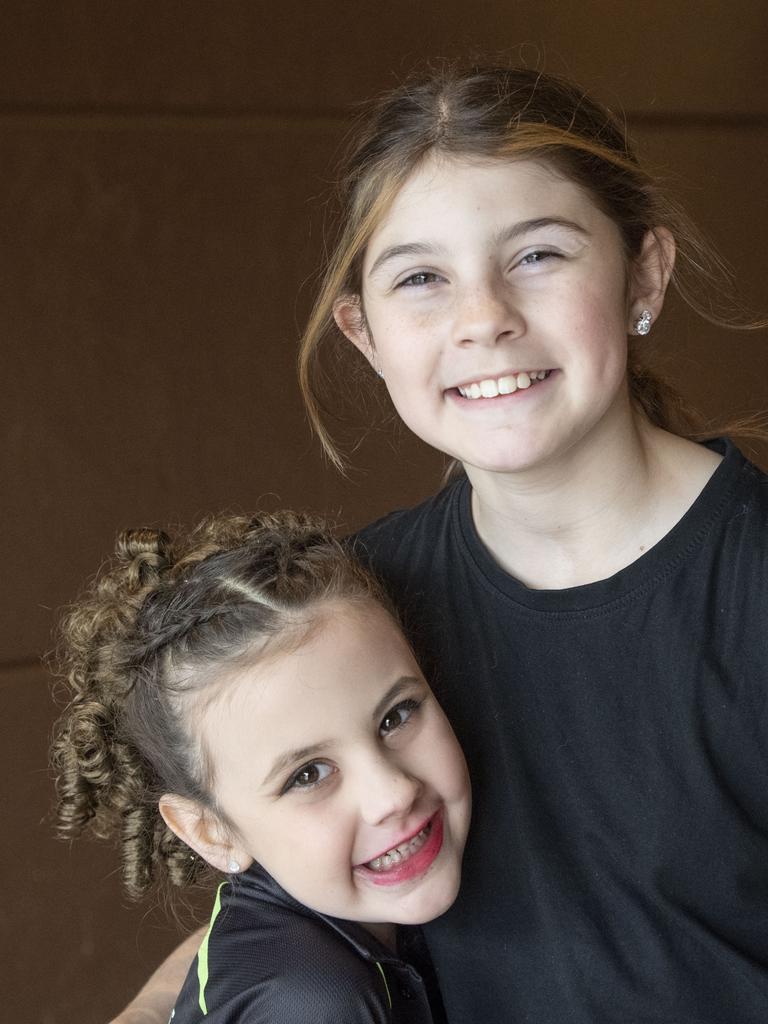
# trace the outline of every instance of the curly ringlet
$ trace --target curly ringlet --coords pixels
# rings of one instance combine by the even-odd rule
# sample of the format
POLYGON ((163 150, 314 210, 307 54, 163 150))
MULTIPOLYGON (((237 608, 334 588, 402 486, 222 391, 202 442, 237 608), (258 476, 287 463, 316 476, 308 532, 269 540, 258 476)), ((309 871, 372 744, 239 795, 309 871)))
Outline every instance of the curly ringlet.
POLYGON ((257 658, 266 644, 301 641, 319 605, 327 600, 374 601, 393 611, 376 581, 347 552, 325 520, 311 515, 281 512, 251 516, 210 516, 187 534, 171 540, 165 532, 151 529, 127 530, 119 536, 113 561, 102 569, 86 594, 63 616, 54 668, 66 686, 70 700, 55 729, 51 758, 56 774, 58 832, 71 840, 86 830, 99 837, 119 837, 126 890, 135 898, 166 881, 178 886, 193 883, 207 866, 164 824, 156 802, 165 791, 192 799, 227 823, 212 794, 212 765, 194 732, 194 710, 218 691, 225 668, 257 658))
MULTIPOLYGON (((751 319, 734 296, 733 274, 676 202, 664 194, 660 182, 639 163, 622 122, 571 81, 527 67, 478 65, 447 61, 411 75, 403 83, 363 108, 351 131, 337 186, 338 236, 326 265, 318 296, 301 341, 298 363, 300 384, 309 419, 330 461, 343 472, 346 464, 326 425, 326 418, 338 416, 339 375, 344 375, 351 346, 342 339, 333 319, 334 303, 343 296, 358 301, 363 325, 362 268, 367 244, 404 184, 427 158, 433 155, 473 159, 539 159, 584 190, 619 229, 628 269, 640 252, 645 234, 663 226, 676 237, 677 257, 670 281, 685 303, 706 320, 723 327, 750 329, 765 325, 751 319)), ((634 402, 653 424, 695 440, 720 432, 763 437, 764 429, 754 430, 751 418, 704 428, 674 389, 649 364, 644 350, 631 338, 628 385, 634 402)))

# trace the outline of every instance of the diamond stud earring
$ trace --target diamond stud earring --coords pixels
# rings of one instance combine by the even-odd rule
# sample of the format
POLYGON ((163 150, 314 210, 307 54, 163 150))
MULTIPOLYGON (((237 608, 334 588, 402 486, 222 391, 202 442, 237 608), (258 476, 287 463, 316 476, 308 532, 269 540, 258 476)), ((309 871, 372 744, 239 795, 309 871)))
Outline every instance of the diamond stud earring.
POLYGON ((644 336, 650 332, 651 327, 652 315, 649 310, 645 309, 638 318, 635 323, 635 331, 637 335, 644 336))

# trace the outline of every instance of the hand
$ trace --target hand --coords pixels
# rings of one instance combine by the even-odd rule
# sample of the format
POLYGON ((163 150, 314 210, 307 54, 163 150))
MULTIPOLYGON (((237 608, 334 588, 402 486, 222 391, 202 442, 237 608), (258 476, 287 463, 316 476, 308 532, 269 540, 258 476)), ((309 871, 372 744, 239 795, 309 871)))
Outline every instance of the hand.
POLYGON ((169 1017, 177 996, 204 936, 206 930, 202 927, 182 942, 155 971, 130 1004, 113 1019, 109 1024, 167 1024, 169 1017))

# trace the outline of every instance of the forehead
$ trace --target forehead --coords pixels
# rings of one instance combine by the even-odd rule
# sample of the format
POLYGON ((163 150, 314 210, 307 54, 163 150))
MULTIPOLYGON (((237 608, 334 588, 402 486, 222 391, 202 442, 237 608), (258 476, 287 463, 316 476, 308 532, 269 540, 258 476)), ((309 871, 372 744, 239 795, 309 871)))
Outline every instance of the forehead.
POLYGON ((409 649, 399 628, 385 609, 372 599, 365 598, 360 600, 329 600, 312 607, 285 639, 278 638, 273 651, 257 655, 253 664, 244 666, 232 676, 233 690, 241 688, 259 690, 272 689, 272 680, 280 680, 327 690, 345 688, 344 667, 359 658, 370 659, 365 653, 375 651, 382 655, 398 655, 409 649))
POLYGON ((253 664, 240 668, 224 682, 216 699, 206 709, 200 726, 214 759, 250 749, 250 756, 283 743, 309 742, 313 731, 322 731, 341 717, 353 715, 357 707, 365 716, 398 674, 417 671, 409 646, 389 614, 373 601, 331 602, 319 607, 297 643, 280 647, 266 657, 257 657, 253 664))
POLYGON ((366 251, 366 265, 375 259, 376 251, 401 239, 403 233, 414 237, 418 234, 443 234, 455 228, 460 231, 467 228, 467 217, 472 217, 472 223, 501 219, 511 221, 558 215, 590 221, 594 219, 607 220, 588 193, 545 160, 497 158, 482 159, 431 154, 419 165, 396 194, 373 231, 366 251))

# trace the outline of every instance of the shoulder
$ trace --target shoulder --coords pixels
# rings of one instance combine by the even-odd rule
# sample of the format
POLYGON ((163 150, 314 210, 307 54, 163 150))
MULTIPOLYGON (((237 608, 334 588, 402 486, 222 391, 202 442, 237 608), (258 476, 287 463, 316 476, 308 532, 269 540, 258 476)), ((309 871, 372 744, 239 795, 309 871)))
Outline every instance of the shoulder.
POLYGON ((445 540, 457 515, 462 495, 467 484, 466 478, 462 477, 449 483, 437 493, 413 508, 397 510, 368 525, 350 538, 350 544, 356 556, 386 578, 395 573, 399 564, 409 566, 412 573, 415 561, 425 557, 431 558, 445 540))
POLYGON ((748 460, 732 444, 725 442, 723 449, 725 458, 719 470, 713 478, 709 496, 709 504, 713 511, 721 512, 720 518, 727 536, 742 549, 740 554, 752 557, 761 552, 768 558, 768 475, 748 460))
POLYGON ((375 974, 375 966, 363 960, 339 940, 330 940, 318 930, 313 937, 308 930, 301 944, 284 949, 281 959, 272 959, 270 967, 256 971, 246 986, 235 993, 219 1007, 211 1007, 210 1024, 272 1024, 276 1021, 289 1021, 293 1024, 337 1024, 347 1021, 363 1024, 389 1024, 390 1019, 385 990, 375 974))
POLYGON ((347 1020, 370 1024, 384 1024, 390 1020, 385 986, 377 974, 375 963, 369 962, 319 917, 299 906, 273 898, 271 894, 249 895, 233 892, 226 897, 209 933, 204 970, 200 971, 200 954, 193 965, 176 1006, 174 1024, 183 1024, 196 1019, 204 1001, 207 1024, 272 1024, 277 1020, 300 1024, 334 1024, 347 1020))
MULTIPOLYGON (((768 610, 768 476, 748 460, 732 444, 721 445, 724 459, 692 512, 690 527, 681 532, 679 586, 674 589, 669 621, 686 630, 689 644, 694 634, 699 636, 697 643, 710 652, 717 651, 715 660, 724 663, 720 678, 730 677, 738 684, 742 697, 749 696, 751 700, 745 706, 764 708, 768 693, 765 682, 768 665, 768 633, 765 629, 768 610)), ((672 575, 671 580, 674 586, 678 579, 672 575)))

